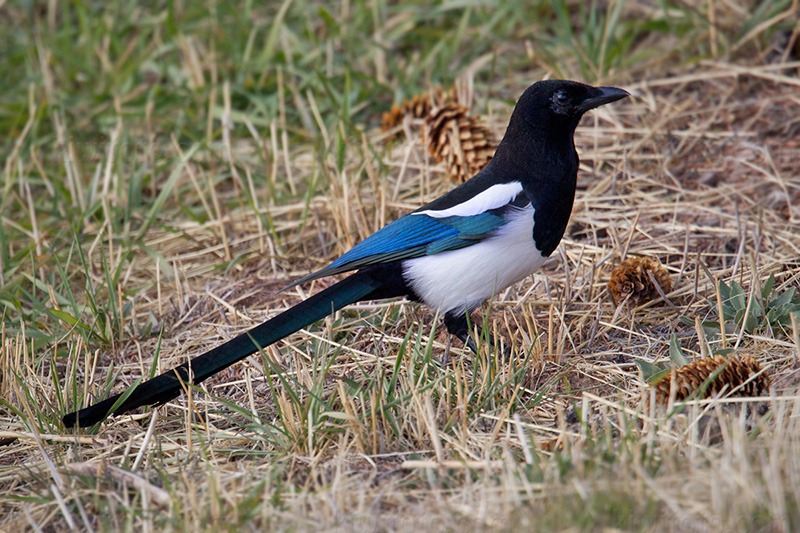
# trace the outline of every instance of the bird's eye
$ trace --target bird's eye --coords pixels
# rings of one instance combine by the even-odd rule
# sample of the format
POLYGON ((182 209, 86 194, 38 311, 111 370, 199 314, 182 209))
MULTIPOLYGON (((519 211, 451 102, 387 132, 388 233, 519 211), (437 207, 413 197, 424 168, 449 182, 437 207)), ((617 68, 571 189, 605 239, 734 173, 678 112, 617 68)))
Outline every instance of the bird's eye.
POLYGON ((557 91, 554 98, 556 103, 562 106, 565 106, 569 104, 571 100, 571 96, 566 91, 560 90, 562 91, 557 91))

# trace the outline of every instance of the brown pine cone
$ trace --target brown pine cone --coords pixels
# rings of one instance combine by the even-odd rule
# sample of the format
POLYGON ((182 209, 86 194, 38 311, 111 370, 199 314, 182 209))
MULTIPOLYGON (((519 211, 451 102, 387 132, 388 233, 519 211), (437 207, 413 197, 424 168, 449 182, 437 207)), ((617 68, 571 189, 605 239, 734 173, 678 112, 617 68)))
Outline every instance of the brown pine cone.
POLYGON ((390 111, 383 114, 382 119, 382 131, 387 131, 401 124, 405 116, 408 115, 420 119, 425 117, 430 111, 432 107, 430 95, 426 94, 416 95, 410 100, 405 100, 401 106, 393 105, 390 111))
MULTIPOLYGON (((680 368, 671 373, 654 386, 656 390, 656 397, 659 402, 664 403, 669 401, 673 380, 675 384, 675 397, 678 401, 686 399, 699 390, 705 381, 721 366, 726 365, 709 384, 702 395, 698 395, 697 399, 710 397, 718 393, 727 385, 725 389, 727 394, 744 383, 753 375, 761 371, 761 367, 757 361, 750 356, 743 356, 728 358, 718 355, 710 358, 699 359, 680 368)), ((767 373, 763 373, 736 391, 734 395, 755 397, 763 395, 769 390, 770 379, 767 373)))
POLYGON ((486 166, 493 156, 497 146, 492 134, 479 118, 470 116, 467 107, 451 103, 433 109, 425 118, 428 133, 427 142, 429 151, 437 161, 445 163, 448 176, 455 181, 463 182, 470 178, 486 166))
POLYGON ((441 87, 437 87, 432 93, 425 93, 413 96, 410 100, 404 100, 401 106, 393 105, 390 111, 384 113, 382 117, 382 131, 385 132, 401 124, 405 116, 409 114, 412 118, 421 119, 426 117, 434 107, 442 106, 451 103, 459 103, 457 88, 453 87, 446 92, 441 87))
POLYGON ((647 258, 629 258, 621 263, 613 272, 607 285, 616 305, 629 298, 634 305, 640 305, 661 296, 651 279, 649 273, 651 274, 666 295, 672 290, 672 281, 668 271, 657 261, 647 258))

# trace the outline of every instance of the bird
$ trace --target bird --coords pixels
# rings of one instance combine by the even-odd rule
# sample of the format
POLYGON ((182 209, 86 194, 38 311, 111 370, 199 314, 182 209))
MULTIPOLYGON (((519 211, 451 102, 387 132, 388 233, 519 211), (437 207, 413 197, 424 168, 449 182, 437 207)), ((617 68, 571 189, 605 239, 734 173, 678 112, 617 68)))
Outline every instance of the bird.
POLYGON ((582 116, 588 111, 631 95, 619 87, 596 87, 569 80, 543 80, 530 85, 518 99, 504 135, 489 163, 469 180, 436 199, 382 227, 328 265, 295 281, 283 290, 320 278, 352 271, 350 275, 261 324, 175 368, 88 407, 63 415, 62 422, 66 428, 92 426, 110 417, 147 405, 159 406, 179 396, 188 383, 197 384, 229 366, 348 305, 362 301, 404 297, 411 301, 424 303, 441 315, 448 332, 476 351, 470 336, 470 313, 495 294, 533 274, 556 249, 567 227, 575 197, 579 160, 573 137, 582 116))

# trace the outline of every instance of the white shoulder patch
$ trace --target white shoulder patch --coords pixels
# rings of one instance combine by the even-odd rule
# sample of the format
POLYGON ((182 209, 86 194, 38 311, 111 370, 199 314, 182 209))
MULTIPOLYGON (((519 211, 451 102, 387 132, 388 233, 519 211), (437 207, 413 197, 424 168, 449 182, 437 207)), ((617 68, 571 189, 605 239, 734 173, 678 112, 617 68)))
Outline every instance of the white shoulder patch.
POLYGON ((465 217, 477 215, 493 209, 499 208, 510 202, 519 194, 523 191, 522 183, 516 181, 494 185, 485 190, 464 202, 443 210, 428 210, 411 213, 418 215, 426 215, 433 218, 443 218, 453 216, 458 216, 465 217))

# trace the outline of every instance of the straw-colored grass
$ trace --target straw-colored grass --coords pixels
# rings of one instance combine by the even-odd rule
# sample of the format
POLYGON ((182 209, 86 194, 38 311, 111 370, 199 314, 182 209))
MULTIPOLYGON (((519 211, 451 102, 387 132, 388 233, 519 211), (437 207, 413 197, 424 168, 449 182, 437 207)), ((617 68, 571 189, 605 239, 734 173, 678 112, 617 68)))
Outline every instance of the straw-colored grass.
POLYGON ((0 225, 0 300, 3 316, 0 363, 0 530, 454 530, 791 531, 800 527, 800 315, 788 313, 781 323, 762 318, 751 331, 724 315, 718 282, 736 283, 755 296, 773 274, 775 296, 800 288, 800 60, 792 49, 798 5, 788 1, 757 9, 746 2, 611 2, 603 6, 556 0, 494 7, 396 6, 381 2, 229 7, 107 8, 49 3, 27 9, 4 6, 9 53, 0 126, 6 134, 0 225), (433 85, 457 84, 499 139, 516 97, 530 82, 551 75, 625 87, 635 96, 586 116, 575 137, 582 161, 575 207, 565 240, 542 271, 499 295, 474 316, 513 356, 483 342, 477 357, 449 338, 430 310, 399 301, 357 304, 229 368, 165 407, 111 419, 98 427, 71 432, 60 426, 60 415, 178 364, 271 317, 333 281, 323 280, 279 294, 285 283, 326 263, 386 223, 455 186, 427 152, 417 124, 406 122, 397 131, 380 133, 380 113, 433 85), (771 377, 771 393, 763 398, 719 397, 660 407, 635 363, 668 361, 673 334, 689 359, 721 352, 753 356, 771 377), (606 289, 611 270, 629 255, 657 258, 672 274, 673 291, 643 306, 614 305, 606 289))

